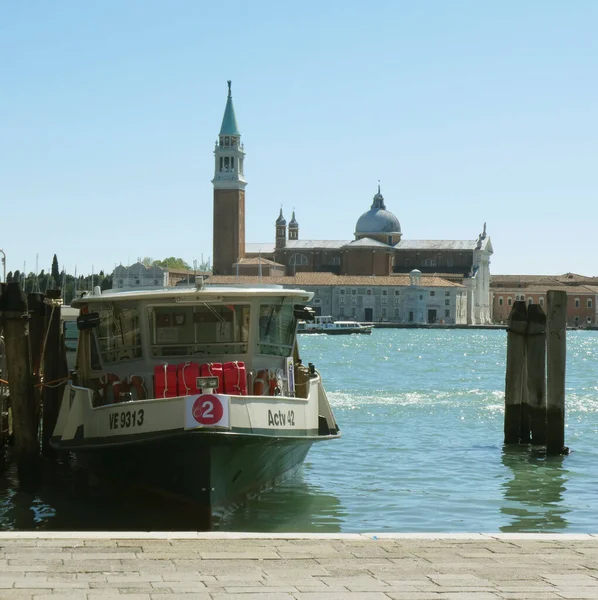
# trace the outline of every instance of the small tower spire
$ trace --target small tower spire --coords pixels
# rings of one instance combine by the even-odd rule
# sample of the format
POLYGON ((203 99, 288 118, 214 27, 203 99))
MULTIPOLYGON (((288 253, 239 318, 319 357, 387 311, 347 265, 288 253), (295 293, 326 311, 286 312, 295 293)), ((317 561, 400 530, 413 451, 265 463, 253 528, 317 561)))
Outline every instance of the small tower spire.
POLYGON ((288 225, 288 240, 298 240, 298 233, 299 225, 296 219, 294 208, 293 210, 292 217, 288 225))
POLYGON ((280 212, 279 216, 276 221, 276 227, 275 248, 284 248, 286 245, 286 229, 287 223, 283 215, 283 210, 281 204, 280 212))

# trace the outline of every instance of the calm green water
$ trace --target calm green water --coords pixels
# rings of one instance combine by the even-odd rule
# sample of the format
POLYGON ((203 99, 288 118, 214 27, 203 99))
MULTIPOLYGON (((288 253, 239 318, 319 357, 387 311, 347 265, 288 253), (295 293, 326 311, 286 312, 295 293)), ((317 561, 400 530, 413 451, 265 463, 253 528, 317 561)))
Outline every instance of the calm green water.
MULTIPOLYGON (((455 532, 493 531, 596 532, 598 461, 598 332, 568 332, 566 444, 573 450, 567 457, 548 458, 527 448, 504 450, 502 444, 506 336, 505 331, 417 330, 374 330, 371 336, 301 336, 300 341, 303 360, 313 362, 321 372, 343 436, 341 440, 313 445, 300 476, 252 500, 217 524, 215 528, 225 531, 413 532, 420 531, 455 532)), ((67 468, 58 466, 49 479, 64 482, 61 486, 46 484, 31 494, 18 490, 11 472, 0 483, 0 529, 193 529, 193 508, 167 505, 120 490, 107 490, 100 486, 80 485, 67 468)))

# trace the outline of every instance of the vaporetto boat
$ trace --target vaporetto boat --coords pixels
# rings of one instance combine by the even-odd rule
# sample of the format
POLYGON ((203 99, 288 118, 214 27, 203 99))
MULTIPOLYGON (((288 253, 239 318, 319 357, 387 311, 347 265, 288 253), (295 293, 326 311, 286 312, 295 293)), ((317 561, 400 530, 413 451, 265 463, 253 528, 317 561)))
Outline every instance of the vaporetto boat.
POLYGON ((313 443, 340 438, 340 432, 328 401, 320 375, 313 365, 304 366, 299 357, 296 332, 298 320, 311 315, 305 304, 313 297, 310 292, 273 286, 210 286, 201 284, 194 288, 100 292, 99 288, 71 303, 82 312, 77 321, 80 334, 77 347, 76 367, 65 390, 51 443, 56 449, 72 451, 81 465, 151 489, 191 499, 203 508, 203 515, 208 518, 242 502, 245 498, 295 474, 313 443))
POLYGON ((300 321, 298 331, 300 333, 310 333, 314 334, 319 333, 337 335, 358 333, 363 334, 371 334, 371 326, 353 321, 336 321, 330 316, 316 316, 313 322, 304 321, 300 321))

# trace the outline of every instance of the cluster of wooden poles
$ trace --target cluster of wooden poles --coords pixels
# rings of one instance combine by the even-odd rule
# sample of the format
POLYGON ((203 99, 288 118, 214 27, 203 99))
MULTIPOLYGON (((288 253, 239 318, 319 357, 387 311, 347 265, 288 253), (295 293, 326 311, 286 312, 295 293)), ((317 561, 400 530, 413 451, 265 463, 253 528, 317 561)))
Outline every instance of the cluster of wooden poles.
POLYGON ((45 294, 33 293, 25 295, 19 283, 0 284, 0 331, 3 335, 7 373, 3 373, 4 389, 8 388, 8 397, 0 398, 3 415, 0 428, 0 471, 4 467, 7 438, 9 434, 14 443, 13 450, 20 482, 25 483, 37 479, 40 471, 40 457, 55 458, 55 453, 49 442, 56 422, 64 388, 68 378, 68 370, 60 314, 61 290, 48 290, 45 294), (9 410, 11 416, 12 432, 7 426, 9 410))
POLYGON ((539 304, 526 305, 524 301, 515 301, 508 320, 507 355, 505 397, 504 444, 529 444, 546 447, 547 454, 563 454, 569 452, 565 445, 565 387, 567 294, 563 291, 547 291, 547 314, 539 304))

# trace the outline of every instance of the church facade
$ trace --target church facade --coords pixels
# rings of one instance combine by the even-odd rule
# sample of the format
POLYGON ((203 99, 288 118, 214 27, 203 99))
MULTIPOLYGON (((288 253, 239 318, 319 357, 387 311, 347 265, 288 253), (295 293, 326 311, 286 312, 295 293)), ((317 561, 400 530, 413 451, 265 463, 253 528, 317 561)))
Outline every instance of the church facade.
POLYGON ((256 243, 245 243, 245 206, 244 149, 233 106, 230 83, 227 102, 218 141, 215 149, 214 202, 214 243, 213 254, 214 276, 241 277, 245 276, 293 278, 302 273, 328 273, 329 286, 339 285, 343 277, 396 277, 397 283, 413 272, 421 274, 421 286, 425 286, 426 277, 441 278, 447 282, 461 286, 464 290, 463 322, 470 324, 485 324, 491 322, 490 284, 490 260, 493 250, 485 225, 477 237, 469 240, 404 240, 400 221, 387 207, 379 186, 368 210, 358 217, 352 239, 338 240, 318 240, 302 239, 295 210, 288 224, 281 208, 277 219, 273 219, 274 233, 272 242, 256 243))

